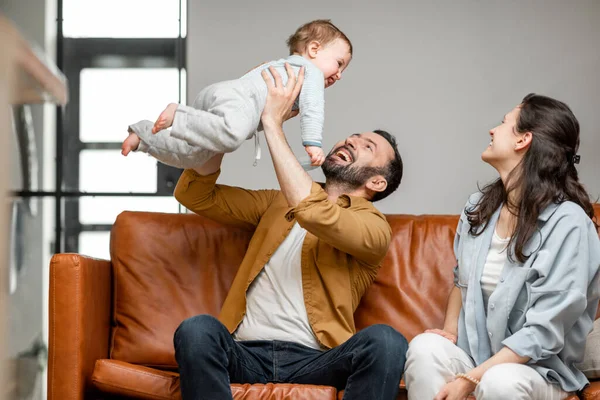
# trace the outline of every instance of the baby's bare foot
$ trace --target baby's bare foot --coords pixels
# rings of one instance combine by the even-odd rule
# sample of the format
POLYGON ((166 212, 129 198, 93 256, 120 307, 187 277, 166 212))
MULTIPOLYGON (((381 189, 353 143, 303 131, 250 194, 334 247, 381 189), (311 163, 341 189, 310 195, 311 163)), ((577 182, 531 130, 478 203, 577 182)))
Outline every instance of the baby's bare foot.
POLYGON ((138 147, 140 143, 140 139, 137 134, 136 135, 133 131, 129 130, 129 136, 125 140, 122 145, 122 155, 127 156, 131 151, 135 151, 138 147))
POLYGON ((153 135, 161 130, 171 127, 173 123, 175 113, 177 109, 178 105, 177 103, 170 103, 161 113, 155 123, 152 129, 153 135))

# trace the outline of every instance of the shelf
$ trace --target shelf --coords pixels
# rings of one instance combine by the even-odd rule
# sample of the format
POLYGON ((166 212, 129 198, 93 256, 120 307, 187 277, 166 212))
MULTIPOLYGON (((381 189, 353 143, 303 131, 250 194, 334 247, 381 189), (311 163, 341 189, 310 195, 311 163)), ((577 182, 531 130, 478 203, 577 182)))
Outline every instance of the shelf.
POLYGON ((16 70, 16 80, 10 104, 26 104, 50 102, 61 105, 67 104, 68 98, 67 82, 65 77, 51 60, 42 53, 37 46, 31 44, 21 35, 12 22, 0 13, 0 31, 3 37, 2 41, 6 41, 14 46, 14 58, 16 70))

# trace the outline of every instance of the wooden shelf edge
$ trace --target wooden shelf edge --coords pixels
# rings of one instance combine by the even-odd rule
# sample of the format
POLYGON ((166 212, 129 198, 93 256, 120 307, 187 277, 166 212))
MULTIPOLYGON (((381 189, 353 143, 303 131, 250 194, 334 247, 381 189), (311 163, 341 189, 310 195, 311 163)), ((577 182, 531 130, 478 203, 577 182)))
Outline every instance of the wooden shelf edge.
POLYGON ((15 90, 11 104, 25 104, 50 102, 61 105, 68 103, 68 96, 67 81, 65 77, 51 60, 34 45, 30 44, 19 32, 12 22, 7 19, 4 15, 0 14, 0 30, 5 40, 12 41, 16 48, 16 75, 15 90))

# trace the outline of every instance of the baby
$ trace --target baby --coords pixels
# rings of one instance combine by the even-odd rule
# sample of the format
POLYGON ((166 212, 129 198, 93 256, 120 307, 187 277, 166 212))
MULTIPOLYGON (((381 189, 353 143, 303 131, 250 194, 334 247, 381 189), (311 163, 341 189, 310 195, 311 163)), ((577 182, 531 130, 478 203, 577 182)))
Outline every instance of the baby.
MULTIPOLYGON (((347 36, 328 20, 315 20, 300 27, 286 42, 291 52, 287 58, 269 62, 251 70, 239 79, 215 83, 203 89, 196 98, 192 107, 174 103, 169 104, 154 123, 144 120, 130 126, 128 138, 122 143, 122 154, 126 156, 131 151, 146 152, 165 164, 180 168, 193 168, 202 165, 216 154, 235 151, 246 140, 256 136, 261 129, 260 118, 267 98, 267 87, 261 75, 263 69, 273 66, 281 76, 284 85, 288 81, 284 63, 289 63, 297 74, 301 67, 305 68, 304 85, 292 109, 299 110, 300 118, 302 143, 310 158, 310 165, 303 165, 306 169, 323 164, 325 157, 322 147, 322 134, 324 122, 324 89, 333 85, 342 75, 352 58, 352 45, 347 36)), ((256 159, 260 158, 258 141, 256 159)))

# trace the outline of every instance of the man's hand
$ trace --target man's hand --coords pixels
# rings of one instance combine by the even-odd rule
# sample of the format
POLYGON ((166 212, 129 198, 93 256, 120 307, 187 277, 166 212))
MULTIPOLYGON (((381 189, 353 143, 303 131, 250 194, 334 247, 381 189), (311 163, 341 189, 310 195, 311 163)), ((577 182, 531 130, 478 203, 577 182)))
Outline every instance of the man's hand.
POLYGON ((292 110, 288 115, 285 120, 286 121, 292 118, 297 116, 299 114, 299 110, 292 110))
POLYGON ((455 334, 448 332, 444 330, 436 329, 429 329, 424 332, 426 333, 431 333, 439 335, 449 340, 454 344, 456 345, 457 341, 457 337, 455 334))
POLYGON ((465 379, 458 378, 453 381, 446 384, 435 397, 434 400, 464 400, 475 390, 475 385, 471 382, 465 379))
MULTIPOLYGON (((295 110, 290 112, 286 119, 287 120, 296 116, 299 114, 299 110, 295 110)), ((267 62, 265 61, 258 65, 257 65, 250 70, 245 73, 247 73, 261 66, 266 64, 267 62)), ((264 79, 264 74, 263 77, 264 79)), ((304 68, 303 66, 302 68, 304 68)))
POLYGON ((268 62, 266 60, 265 62, 261 62, 261 63, 253 67, 249 70, 244 73, 246 74, 265 64, 268 62))
POLYGON ((325 156, 324 152, 321 147, 315 146, 305 146, 305 149, 307 153, 310 157, 312 167, 313 166, 319 166, 323 164, 325 160, 325 156))
POLYGON ((282 191, 290 207, 295 207, 310 194, 313 182, 309 175, 305 172, 294 155, 286 140, 282 127, 283 121, 292 115, 291 108, 300 91, 304 75, 304 69, 301 69, 298 77, 296 77, 292 68, 286 63, 286 70, 288 77, 287 85, 283 86, 281 77, 274 68, 270 68, 271 78, 266 70, 262 70, 262 76, 268 88, 268 94, 264 110, 261 117, 265 135, 279 184, 282 191))
POLYGON ((290 65, 286 62, 285 66, 288 76, 288 81, 286 85, 283 85, 281 77, 272 66, 268 68, 273 78, 272 80, 266 70, 261 71, 262 76, 266 83, 269 94, 261 118, 264 127, 268 126, 275 127, 281 127, 286 120, 298 114, 298 111, 293 112, 292 107, 300 92, 304 79, 304 67, 301 68, 297 78, 290 65))

